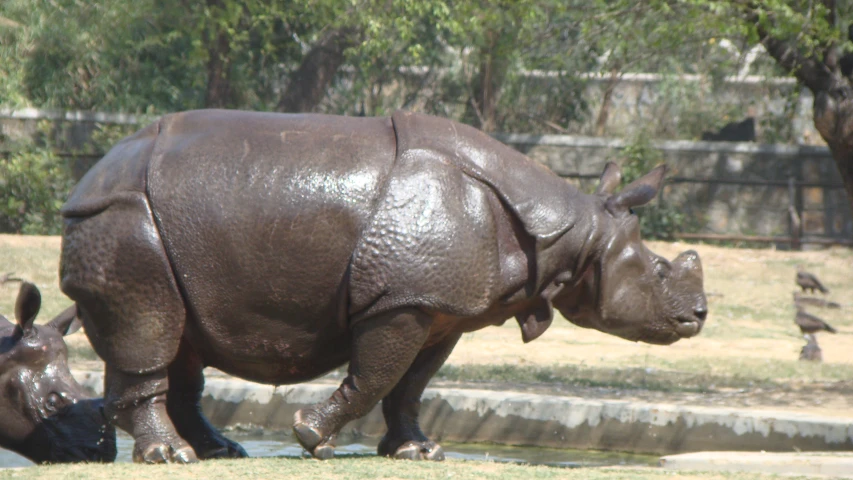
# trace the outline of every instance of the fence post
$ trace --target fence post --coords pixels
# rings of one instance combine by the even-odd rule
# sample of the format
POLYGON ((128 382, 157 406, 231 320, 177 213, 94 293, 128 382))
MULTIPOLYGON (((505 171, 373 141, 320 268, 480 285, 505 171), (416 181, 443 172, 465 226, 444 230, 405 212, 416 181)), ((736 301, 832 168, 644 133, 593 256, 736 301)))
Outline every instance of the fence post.
POLYGON ((802 228, 801 221, 801 217, 796 207, 796 195, 795 178, 791 175, 788 180, 788 188, 789 204, 788 208, 789 222, 789 228, 791 240, 791 246, 792 250, 802 250, 801 237, 802 228))

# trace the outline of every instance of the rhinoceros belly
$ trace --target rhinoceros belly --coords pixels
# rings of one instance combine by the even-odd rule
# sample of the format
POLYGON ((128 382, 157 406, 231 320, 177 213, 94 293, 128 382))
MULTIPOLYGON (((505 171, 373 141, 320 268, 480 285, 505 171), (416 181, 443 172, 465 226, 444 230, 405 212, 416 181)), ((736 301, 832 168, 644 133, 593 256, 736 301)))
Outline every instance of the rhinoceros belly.
POLYGON ((395 158, 395 138, 389 119, 359 119, 313 115, 287 115, 228 111, 197 111, 164 118, 148 171, 148 195, 163 240, 188 308, 187 337, 210 365, 260 381, 285 383, 315 376, 348 360, 349 349, 346 322, 346 275, 351 256, 395 158))

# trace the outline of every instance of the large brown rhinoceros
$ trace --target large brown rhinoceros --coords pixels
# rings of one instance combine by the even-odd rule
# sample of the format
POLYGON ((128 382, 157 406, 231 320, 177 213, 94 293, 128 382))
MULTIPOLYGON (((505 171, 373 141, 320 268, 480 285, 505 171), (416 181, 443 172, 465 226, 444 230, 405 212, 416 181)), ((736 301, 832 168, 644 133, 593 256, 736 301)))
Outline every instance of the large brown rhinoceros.
POLYGON ((101 399, 92 399, 71 375, 67 362, 67 347, 62 337, 79 329, 80 324, 75 315, 76 310, 73 305, 45 325, 33 324, 41 306, 41 296, 36 286, 24 281, 18 293, 15 310, 17 323, 10 322, 0 314, 0 415, 0 447, 14 451, 38 463, 113 461, 116 455, 115 431, 104 416, 101 399))
POLYGON ((551 323, 553 304, 572 322, 636 341, 665 344, 698 334, 707 313, 700 262, 696 252, 685 252, 671 263, 647 250, 641 241, 637 219, 629 209, 654 199, 665 173, 662 166, 615 194, 621 175, 612 163, 603 173, 597 194, 583 194, 542 166, 475 129, 448 120, 401 111, 386 119, 205 110, 168 115, 118 144, 80 181, 61 211, 65 217, 60 271, 62 290, 75 301, 94 348, 106 363, 107 415, 135 437, 134 460, 149 462, 189 462, 201 458, 246 455, 243 450, 210 427, 199 407, 205 365, 246 379, 277 385, 306 381, 349 362, 347 377, 329 400, 300 410, 295 416, 294 435, 318 459, 332 456, 336 433, 348 422, 367 413, 380 399, 388 429, 378 448, 380 455, 441 460, 442 449, 423 435, 417 421, 422 391, 463 334, 516 317, 525 343, 539 337, 551 323))

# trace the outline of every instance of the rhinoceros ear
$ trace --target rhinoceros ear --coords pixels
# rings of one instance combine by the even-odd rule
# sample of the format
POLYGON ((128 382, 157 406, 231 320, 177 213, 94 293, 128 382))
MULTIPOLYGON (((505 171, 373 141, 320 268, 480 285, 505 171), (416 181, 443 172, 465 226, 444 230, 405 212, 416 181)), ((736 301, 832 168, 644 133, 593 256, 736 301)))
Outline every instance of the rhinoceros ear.
POLYGON ((608 198, 605 205, 608 210, 614 215, 620 213, 626 212, 632 207, 644 205, 655 198, 663 182, 663 179, 666 172, 666 165, 659 165, 647 174, 631 183, 618 193, 608 198))
POLYGON ((64 336, 74 333, 81 328, 82 323, 77 316, 77 310, 76 303, 66 309, 48 323, 47 326, 55 329, 64 336))
POLYGON ((40 291, 34 284, 24 281, 21 285, 15 307, 15 313, 20 329, 24 335, 28 334, 31 330, 35 319, 40 309, 41 301, 40 291))
POLYGON ((595 194, 612 194, 616 187, 621 184, 621 169, 615 162, 608 162, 605 166, 604 170, 601 176, 595 194))

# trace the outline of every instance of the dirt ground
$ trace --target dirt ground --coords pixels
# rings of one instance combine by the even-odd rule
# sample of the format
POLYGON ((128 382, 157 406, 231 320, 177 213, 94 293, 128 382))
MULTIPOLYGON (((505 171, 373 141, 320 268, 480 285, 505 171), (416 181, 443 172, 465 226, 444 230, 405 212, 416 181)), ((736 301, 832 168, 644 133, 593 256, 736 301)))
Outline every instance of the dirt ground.
MULTIPOLYGON (((708 385, 705 393, 577 386, 556 382, 529 382, 521 379, 507 383, 477 383, 464 386, 598 398, 744 408, 765 408, 853 418, 853 250, 841 248, 796 252, 767 249, 740 249, 698 244, 649 242, 650 248, 670 259, 683 250, 696 249, 702 258, 710 312, 701 335, 669 346, 654 346, 629 342, 595 331, 578 328, 559 317, 541 338, 524 345, 516 322, 510 319, 504 326, 487 328, 464 336, 446 363, 457 367, 501 364, 544 367, 572 365, 606 369, 642 368, 654 375, 663 372, 693 372, 713 377, 773 379, 772 385, 731 388, 708 385), (793 293, 796 289, 794 278, 798 263, 814 273, 831 289, 825 297, 843 305, 837 310, 809 308, 810 312, 820 316, 841 331, 837 335, 819 334, 824 362, 818 365, 796 360, 804 341, 794 323, 793 293)), ((12 256, 0 255, 0 274, 10 270, 38 282, 46 301, 39 321, 45 321, 68 305, 58 288, 57 273, 59 238, 0 235, 0 251, 12 252, 12 256)), ((0 312, 10 314, 15 288, 0 286, 0 312)), ((101 369, 99 361, 75 360, 74 369, 101 369)), ((89 345, 80 332, 67 338, 73 349, 89 345)), ((452 382, 434 380, 433 385, 448 385, 452 382)))

